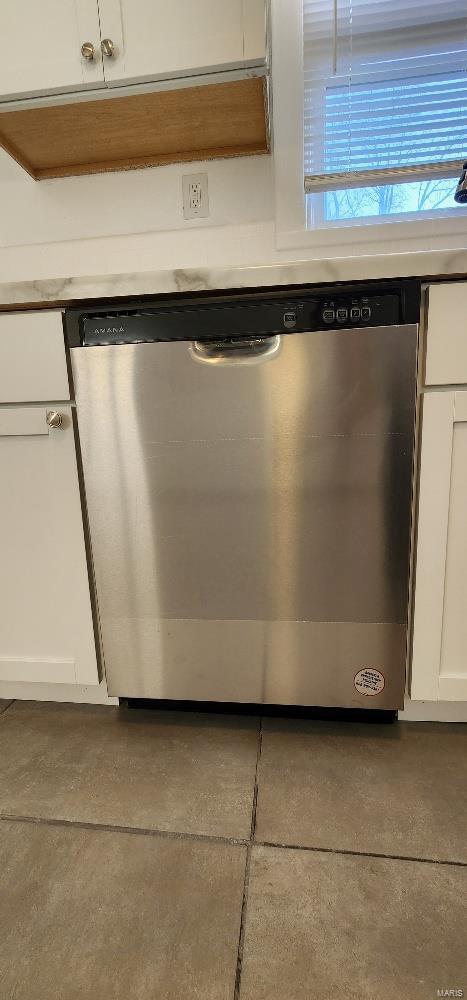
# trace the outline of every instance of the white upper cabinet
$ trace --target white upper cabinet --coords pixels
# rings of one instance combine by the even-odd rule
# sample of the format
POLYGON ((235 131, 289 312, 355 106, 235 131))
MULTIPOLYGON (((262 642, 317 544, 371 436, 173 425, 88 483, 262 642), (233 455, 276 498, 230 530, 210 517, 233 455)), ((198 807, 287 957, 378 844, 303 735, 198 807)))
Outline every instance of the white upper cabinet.
POLYGON ((168 3, 164 0, 99 0, 102 39, 108 39, 108 55, 104 54, 104 70, 106 82, 111 85, 194 75, 198 73, 236 67, 240 64, 259 62, 265 58, 264 0, 179 0, 175 3, 168 3))
POLYGON ((39 93, 53 93, 105 86, 104 82, 100 44, 98 0, 11 0, 0 0, 0 37, 2 41, 2 57, 0 63, 0 100, 9 100, 39 93), (94 46, 94 59, 86 59, 82 56, 81 47, 86 41, 94 46))
POLYGON ((267 77, 268 73, 266 18, 266 0, 83 0, 0 0, 0 27, 3 59, 0 68, 0 145, 34 180, 195 160, 266 153, 270 150, 267 77))
POLYGON ((0 65, 0 101, 10 101, 22 98, 173 78, 261 64, 266 60, 265 0, 177 0, 173 4, 162 0, 22 0, 0 0, 0 36, 2 40, 2 59, 0 65), (86 45, 87 59, 81 50, 86 45))

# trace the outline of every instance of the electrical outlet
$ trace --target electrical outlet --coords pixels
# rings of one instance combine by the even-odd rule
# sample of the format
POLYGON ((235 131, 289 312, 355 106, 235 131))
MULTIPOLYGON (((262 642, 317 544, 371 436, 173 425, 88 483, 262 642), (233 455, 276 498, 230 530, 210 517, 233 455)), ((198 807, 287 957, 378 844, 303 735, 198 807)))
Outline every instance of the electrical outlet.
POLYGON ((208 177, 207 173, 197 173, 199 174, 182 175, 183 210, 184 218, 187 220, 195 218, 204 218, 209 216, 208 177))

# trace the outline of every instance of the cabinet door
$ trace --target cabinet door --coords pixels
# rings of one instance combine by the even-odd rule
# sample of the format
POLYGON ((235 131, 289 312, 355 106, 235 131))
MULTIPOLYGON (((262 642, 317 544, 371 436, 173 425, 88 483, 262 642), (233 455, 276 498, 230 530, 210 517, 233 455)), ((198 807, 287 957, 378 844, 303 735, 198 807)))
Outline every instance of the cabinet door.
POLYGON ((426 338, 426 354, 424 380, 426 385, 461 384, 467 383, 467 281, 462 282, 447 282, 430 286, 428 292, 428 318, 426 338))
POLYGON ((0 590, 0 680, 61 683, 98 684, 98 677, 77 468, 71 406, 60 406, 63 417, 62 427, 49 429, 46 419, 48 409, 44 406, 0 407, 0 543, 1 559, 0 590))
POLYGON ((467 390, 447 392, 428 392, 423 397, 421 459, 416 561, 411 689, 411 699, 454 701, 467 701, 467 390))
POLYGON ((104 70, 106 81, 111 85, 151 79, 168 79, 258 62, 265 59, 264 0, 179 0, 175 3, 167 3, 162 0, 99 0, 102 38, 111 38, 115 50, 111 57, 104 57, 104 70))
POLYGON ((104 86, 100 40, 97 0, 13 0, 1 0, 0 5, 0 36, 2 43, 2 57, 0 63, 0 101, 37 93, 50 93, 91 87, 104 86), (83 59, 80 48, 84 42, 92 43, 96 53, 92 60, 83 59))
POLYGON ((41 312, 32 311, 25 312, 4 313, 0 315, 0 403, 19 403, 69 399, 70 395, 61 312, 45 310, 41 312))

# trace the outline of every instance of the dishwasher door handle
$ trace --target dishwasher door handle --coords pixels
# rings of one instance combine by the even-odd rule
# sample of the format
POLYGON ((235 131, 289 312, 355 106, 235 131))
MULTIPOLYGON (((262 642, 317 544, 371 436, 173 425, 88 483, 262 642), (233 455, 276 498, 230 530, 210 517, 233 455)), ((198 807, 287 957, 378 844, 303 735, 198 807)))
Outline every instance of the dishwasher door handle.
POLYGON ((192 358, 199 362, 214 365, 250 365, 260 363, 278 355, 281 345, 281 338, 279 334, 270 336, 249 338, 234 338, 227 341, 194 341, 190 344, 189 349, 192 358))

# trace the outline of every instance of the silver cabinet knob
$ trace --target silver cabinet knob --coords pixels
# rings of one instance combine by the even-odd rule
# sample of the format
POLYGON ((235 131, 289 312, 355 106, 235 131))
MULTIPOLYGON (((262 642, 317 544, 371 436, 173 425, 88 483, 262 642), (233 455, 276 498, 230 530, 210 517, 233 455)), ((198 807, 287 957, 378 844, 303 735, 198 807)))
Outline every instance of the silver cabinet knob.
POLYGON ((48 410, 46 416, 46 421, 48 426, 52 428, 58 428, 62 426, 63 422, 63 417, 61 413, 57 411, 53 410, 48 410))
POLYGON ((84 59, 90 61, 94 59, 95 51, 94 46, 92 42, 84 42, 81 47, 81 53, 84 59))
POLYGON ((109 38, 104 38, 101 43, 101 50, 104 56, 110 58, 114 56, 115 51, 115 47, 113 41, 109 38))

